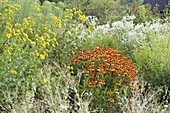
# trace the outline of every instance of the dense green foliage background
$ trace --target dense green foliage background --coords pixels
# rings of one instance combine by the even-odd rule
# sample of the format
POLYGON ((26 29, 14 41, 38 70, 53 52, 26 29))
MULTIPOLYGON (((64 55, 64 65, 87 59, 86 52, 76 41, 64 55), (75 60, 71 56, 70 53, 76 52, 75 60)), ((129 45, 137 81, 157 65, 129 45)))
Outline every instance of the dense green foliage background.
POLYGON ((94 16, 98 18, 98 23, 101 24, 111 23, 115 21, 120 20, 126 15, 135 15, 136 17, 137 18, 133 21, 136 23, 139 23, 147 21, 151 21, 152 19, 161 18, 168 18, 168 21, 170 21, 169 17, 168 8, 169 10, 169 6, 168 4, 162 13, 162 15, 158 9, 158 3, 152 10, 150 4, 142 5, 143 1, 144 0, 137 0, 139 1, 133 0, 133 2, 132 2, 125 0, 105 0, 107 1, 99 0, 51 0, 51 2, 55 2, 57 3, 61 2, 65 3, 65 7, 67 7, 71 8, 75 7, 82 10, 85 14, 87 16, 94 16))

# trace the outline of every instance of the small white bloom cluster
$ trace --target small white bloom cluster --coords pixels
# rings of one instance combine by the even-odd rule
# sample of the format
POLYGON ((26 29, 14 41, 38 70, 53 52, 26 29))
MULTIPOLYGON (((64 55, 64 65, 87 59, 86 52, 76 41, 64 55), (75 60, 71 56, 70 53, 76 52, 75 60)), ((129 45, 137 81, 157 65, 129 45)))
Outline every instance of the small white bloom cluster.
POLYGON ((93 31, 91 35, 94 36, 99 36, 100 38, 100 32, 105 33, 109 32, 114 38, 115 34, 117 36, 119 36, 121 42, 124 43, 131 43, 135 41, 136 42, 140 43, 148 37, 149 37, 154 34, 157 34, 163 39, 168 36, 170 35, 170 23, 166 22, 162 23, 161 20, 154 20, 151 22, 147 22, 139 24, 134 24, 133 21, 135 18, 135 16, 126 16, 120 21, 115 22, 110 25, 109 24, 97 26, 95 30, 93 31))

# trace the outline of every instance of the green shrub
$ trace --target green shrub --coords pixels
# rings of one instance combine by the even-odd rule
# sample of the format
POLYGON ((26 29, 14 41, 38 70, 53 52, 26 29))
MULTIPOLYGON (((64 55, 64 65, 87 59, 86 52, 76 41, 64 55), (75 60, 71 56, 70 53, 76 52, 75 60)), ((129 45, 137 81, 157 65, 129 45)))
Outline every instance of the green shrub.
POLYGON ((135 15, 136 19, 135 17, 134 22, 135 24, 139 23, 143 23, 147 21, 151 21, 157 18, 160 18, 160 13, 156 5, 152 11, 151 6, 150 4, 142 5, 138 3, 133 3, 131 7, 131 15, 135 15))
MULTIPOLYGON (((170 59, 169 51, 170 46, 169 41, 170 43, 169 37, 168 39, 169 35, 168 33, 166 36, 162 36, 161 34, 157 33, 155 33, 151 31, 149 34, 150 35, 146 40, 142 42, 140 46, 135 49, 134 53, 135 61, 136 61, 140 71, 146 74, 144 74, 144 79, 148 82, 152 84, 154 86, 165 86, 165 85, 169 87, 170 86, 169 82, 170 78, 170 73, 169 75, 170 69, 169 71, 170 65, 169 61, 170 59)), ((164 31, 161 32, 164 34, 164 31)))
MULTIPOLYGON (((1 91, 0 96, 0 103, 8 103, 8 97, 5 97, 6 94, 13 91, 13 89, 18 88, 18 92, 14 95, 19 95, 23 96, 27 90, 31 89, 34 87, 36 88, 42 85, 36 78, 37 72, 40 69, 42 69, 45 63, 51 63, 57 60, 61 65, 66 65, 69 61, 69 54, 74 47, 76 49, 77 45, 78 37, 74 37, 81 33, 81 30, 85 29, 84 25, 86 18, 80 10, 72 9, 66 9, 66 11, 62 10, 58 7, 53 6, 53 3, 47 3, 48 11, 52 14, 45 14, 43 9, 45 6, 36 5, 32 13, 27 15, 29 17, 25 17, 24 14, 20 17, 18 13, 22 7, 14 2, 6 2, 2 1, 0 5, 1 8, 0 13, 1 18, 0 19, 0 38, 1 43, 0 48, 0 70, 1 78, 0 83, 1 81, 0 88, 1 91), (62 16, 56 14, 59 14, 54 10, 61 11, 62 16), (17 15, 20 21, 16 21, 17 15)), ((90 31, 90 28, 87 30, 90 31)))
MULTIPOLYGON (((26 90, 33 87, 33 86, 38 84, 34 76, 36 71, 40 68, 47 57, 51 50, 55 48, 58 44, 56 37, 56 34, 49 23, 45 23, 39 24, 35 19, 30 17, 24 18, 23 18, 22 22, 19 23, 15 22, 14 16, 15 14, 14 9, 16 9, 20 6, 16 4, 12 5, 12 3, 10 7, 5 7, 5 11, 11 12, 13 13, 10 13, 2 12, 2 20, 0 21, 0 25, 1 24, 5 26, 2 26, 1 35, 2 38, 0 39, 2 43, 1 42, 0 68, 0 72, 2 76, 1 83, 2 83, 0 87, 3 92, 7 89, 12 91, 13 88, 18 87, 19 89, 19 94, 24 94, 26 90)), ((0 101, 7 99, 2 96, 1 94, 0 101)), ((59 29, 58 25, 55 29, 59 29)))
POLYGON ((99 19, 99 23, 101 24, 105 24, 109 22, 112 23, 114 21, 116 21, 122 19, 122 17, 126 15, 128 12, 128 8, 126 3, 126 5, 124 4, 122 5, 119 0, 117 1, 110 0, 106 1, 97 0, 93 1, 82 10, 84 11, 86 15, 91 15, 95 16, 99 19))
POLYGON ((23 1, 17 0, 12 0, 13 3, 17 4, 21 7, 23 8, 19 8, 21 9, 16 12, 15 13, 15 19, 14 17, 15 21, 16 22, 20 23, 24 17, 25 18, 32 16, 34 13, 35 15, 35 9, 34 11, 35 7, 34 9, 35 6, 39 6, 39 0, 33 0, 35 1, 29 0, 21 0, 23 1))
POLYGON ((113 22, 114 21, 119 20, 125 15, 126 15, 129 9, 127 5, 127 1, 125 4, 122 0, 113 1, 115 0, 109 0, 105 1, 101 0, 92 0, 94 1, 84 0, 81 1, 77 0, 70 1, 68 0, 63 1, 65 2, 68 7, 75 7, 82 10, 87 16, 96 16, 98 19, 100 24, 105 24, 109 22, 113 22))

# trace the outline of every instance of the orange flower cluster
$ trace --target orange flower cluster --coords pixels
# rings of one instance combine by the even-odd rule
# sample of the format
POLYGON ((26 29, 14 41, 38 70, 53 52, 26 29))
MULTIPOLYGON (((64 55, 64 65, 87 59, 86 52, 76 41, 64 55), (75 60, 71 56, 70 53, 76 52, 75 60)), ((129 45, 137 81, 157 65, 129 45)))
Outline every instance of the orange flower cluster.
MULTIPOLYGON (((135 76, 136 76, 136 72, 135 67, 131 60, 130 60, 126 57, 118 53, 115 49, 111 48, 102 48, 100 47, 96 49, 92 49, 84 51, 80 54, 80 52, 76 57, 76 59, 71 61, 71 64, 79 67, 76 68, 81 68, 85 70, 84 75, 83 73, 84 78, 88 78, 87 86, 90 88, 95 88, 98 86, 103 86, 108 88, 107 93, 107 94, 111 96, 113 93, 114 92, 118 91, 122 84, 118 81, 114 81, 114 83, 109 83, 116 77, 120 77, 128 86, 129 81, 132 81, 135 76), (113 86, 114 84, 114 88, 113 86)), ((114 103, 114 99, 110 98, 107 100, 114 103)), ((81 80, 84 81, 85 81, 85 79, 81 80)))
POLYGON ((95 69, 95 62, 98 61, 98 67, 96 68, 97 72, 102 74, 111 73, 115 74, 119 76, 125 76, 129 78, 130 79, 134 78, 136 75, 136 71, 134 67, 134 65, 131 60, 130 60, 126 57, 118 53, 115 49, 111 48, 98 48, 96 49, 86 50, 85 52, 77 57, 78 59, 72 61, 71 64, 77 64, 82 62, 83 61, 87 61, 88 65, 88 67, 87 72, 83 75, 88 76, 90 73, 90 78, 94 78, 95 77, 94 73, 95 69))
POLYGON ((113 103, 114 101, 114 99, 112 98, 108 98, 108 101, 113 103))

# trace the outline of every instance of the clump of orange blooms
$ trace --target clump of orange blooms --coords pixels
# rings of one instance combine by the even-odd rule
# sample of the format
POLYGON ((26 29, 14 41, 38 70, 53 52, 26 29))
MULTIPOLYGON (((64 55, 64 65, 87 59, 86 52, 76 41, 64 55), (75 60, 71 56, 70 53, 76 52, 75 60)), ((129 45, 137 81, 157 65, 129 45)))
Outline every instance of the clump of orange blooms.
POLYGON ((136 75, 136 72, 135 67, 131 60, 130 61, 127 57, 120 54, 114 49, 112 48, 105 48, 99 47, 96 49, 92 49, 84 51, 76 56, 75 60, 72 60, 71 63, 73 66, 79 69, 82 69, 84 72, 82 76, 82 82, 86 84, 84 85, 87 85, 87 88, 101 88, 101 86, 103 90, 107 91, 106 94, 111 96, 108 96, 107 100, 111 102, 114 102, 114 98, 116 98, 120 96, 118 95, 115 96, 115 92, 118 92, 121 86, 123 86, 123 85, 127 87, 136 75))

